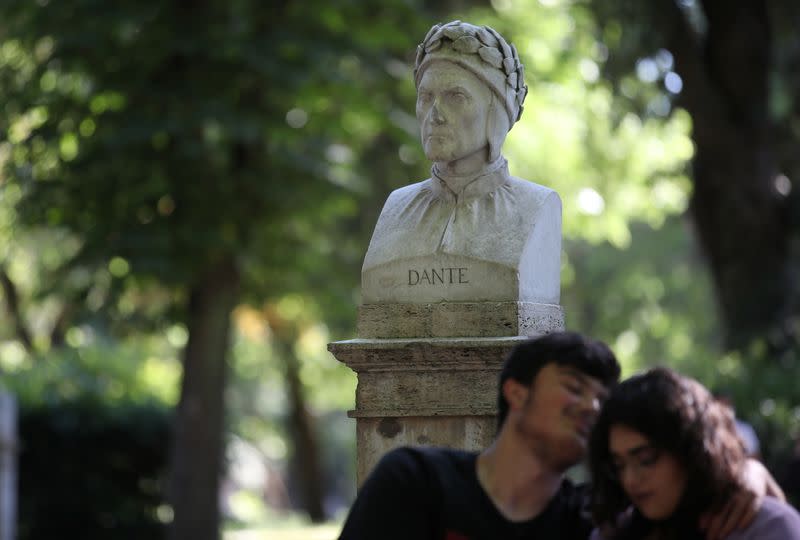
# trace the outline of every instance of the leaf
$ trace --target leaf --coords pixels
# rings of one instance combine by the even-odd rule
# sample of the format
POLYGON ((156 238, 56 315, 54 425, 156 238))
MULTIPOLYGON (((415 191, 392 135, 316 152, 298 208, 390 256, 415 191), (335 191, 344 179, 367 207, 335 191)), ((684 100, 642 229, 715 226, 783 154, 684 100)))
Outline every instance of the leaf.
POLYGON ((515 71, 516 67, 516 60, 512 57, 506 57, 503 61, 503 68, 506 74, 510 74, 515 71))
POLYGON ((431 28, 428 32, 425 37, 422 41, 422 44, 425 44, 442 26, 442 25, 438 23, 431 27, 431 28))
POLYGON ((428 53, 434 52, 440 48, 442 44, 442 40, 440 39, 432 42, 425 47, 425 52, 428 53))
POLYGON ((512 52, 505 40, 497 31, 490 27, 485 27, 488 31, 494 35, 498 42, 499 46, 502 50, 502 55, 503 53, 504 58, 507 57, 512 56, 512 52))
POLYGON ((502 65, 503 59, 502 55, 499 50, 493 47, 484 46, 486 47, 480 47, 477 52, 483 60, 491 65, 496 68, 500 69, 502 65))
POLYGON ((453 45, 453 49, 463 53, 470 54, 477 53, 481 45, 479 41, 474 37, 465 35, 461 37, 454 41, 453 45))
POLYGON ((507 81, 510 86, 514 89, 516 90, 517 88, 517 72, 513 72, 507 76, 507 81))
POLYGON ((453 21, 455 22, 448 25, 443 28, 442 33, 451 40, 455 41, 465 34, 462 28, 456 23, 460 23, 460 21, 453 21))
POLYGON ((499 45, 497 38, 484 26, 478 30, 476 35, 480 41, 488 47, 496 49, 499 45))

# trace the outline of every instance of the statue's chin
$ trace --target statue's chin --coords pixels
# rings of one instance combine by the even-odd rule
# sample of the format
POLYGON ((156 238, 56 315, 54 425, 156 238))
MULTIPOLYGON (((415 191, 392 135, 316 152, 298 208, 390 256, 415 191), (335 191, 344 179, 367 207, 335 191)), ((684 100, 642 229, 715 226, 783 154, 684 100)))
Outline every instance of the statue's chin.
POLYGON ((461 160, 470 159, 474 156, 481 156, 488 160, 488 145, 471 148, 448 139, 431 137, 424 141, 423 148, 425 154, 428 160, 435 163, 453 163, 461 160))
POLYGON ((433 162, 449 162, 455 160, 454 152, 450 149, 438 144, 429 144, 431 143, 425 145, 424 150, 426 157, 433 162))

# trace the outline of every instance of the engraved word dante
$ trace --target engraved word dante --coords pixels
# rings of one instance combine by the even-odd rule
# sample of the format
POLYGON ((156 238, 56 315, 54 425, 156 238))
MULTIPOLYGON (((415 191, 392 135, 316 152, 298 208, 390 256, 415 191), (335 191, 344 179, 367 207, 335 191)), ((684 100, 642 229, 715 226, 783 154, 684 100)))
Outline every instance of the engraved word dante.
POLYGON ((447 267, 445 268, 431 268, 429 273, 428 268, 420 271, 412 269, 408 269, 408 285, 412 286, 426 283, 431 285, 442 284, 468 284, 469 282, 466 277, 467 267, 447 267))

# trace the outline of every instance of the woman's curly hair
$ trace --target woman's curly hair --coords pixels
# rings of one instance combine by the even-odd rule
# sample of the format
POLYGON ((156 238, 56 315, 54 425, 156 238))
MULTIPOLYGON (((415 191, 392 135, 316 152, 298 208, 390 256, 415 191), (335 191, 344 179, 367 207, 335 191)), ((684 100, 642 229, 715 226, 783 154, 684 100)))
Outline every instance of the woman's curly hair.
POLYGON ((744 448, 735 430, 733 415, 729 408, 716 401, 705 387, 696 381, 660 366, 630 378, 616 386, 602 408, 590 439, 589 464, 593 481, 592 507, 594 520, 599 525, 613 525, 619 515, 631 505, 614 473, 609 447, 609 435, 612 425, 622 425, 640 433, 656 448, 671 453, 685 469, 687 474, 687 485, 681 501, 671 521, 694 526, 702 513, 719 505, 739 483, 745 460, 744 448))

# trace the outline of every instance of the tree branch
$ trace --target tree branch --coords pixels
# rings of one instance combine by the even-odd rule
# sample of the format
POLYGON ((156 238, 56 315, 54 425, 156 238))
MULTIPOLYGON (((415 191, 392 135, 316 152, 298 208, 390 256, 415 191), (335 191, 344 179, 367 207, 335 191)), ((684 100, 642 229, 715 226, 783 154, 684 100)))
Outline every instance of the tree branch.
POLYGON ((16 338, 20 341, 28 352, 33 351, 33 345, 31 335, 26 326, 19 305, 19 298, 16 286, 11 279, 3 265, 0 265, 0 282, 6 302, 6 309, 14 324, 16 338))

